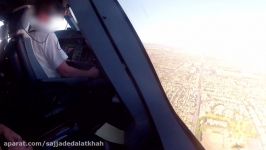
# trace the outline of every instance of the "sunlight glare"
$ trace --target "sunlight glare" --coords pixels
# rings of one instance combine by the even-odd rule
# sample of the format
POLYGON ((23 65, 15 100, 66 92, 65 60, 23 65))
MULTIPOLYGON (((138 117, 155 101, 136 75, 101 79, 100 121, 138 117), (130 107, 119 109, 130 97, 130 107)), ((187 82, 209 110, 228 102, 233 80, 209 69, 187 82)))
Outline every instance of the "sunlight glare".
POLYGON ((65 19, 61 17, 54 17, 51 22, 50 27, 51 30, 53 31, 66 30, 69 26, 69 25, 65 19))

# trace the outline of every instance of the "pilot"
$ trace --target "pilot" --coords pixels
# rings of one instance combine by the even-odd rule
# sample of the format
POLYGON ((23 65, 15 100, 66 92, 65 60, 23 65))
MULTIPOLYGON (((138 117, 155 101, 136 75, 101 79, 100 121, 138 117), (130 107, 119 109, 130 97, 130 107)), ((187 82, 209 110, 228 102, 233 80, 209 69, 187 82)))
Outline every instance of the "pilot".
POLYGON ((35 10, 34 17, 31 24, 29 31, 29 35, 31 36, 33 49, 37 60, 49 78, 66 77, 80 77, 97 78, 99 75, 99 71, 95 66, 87 70, 78 69, 67 64, 68 57, 66 54, 61 48, 57 38, 55 34, 49 30, 50 23, 55 15, 59 15, 62 11, 61 16, 64 12, 62 4, 59 0, 39 0, 35 5, 35 10))

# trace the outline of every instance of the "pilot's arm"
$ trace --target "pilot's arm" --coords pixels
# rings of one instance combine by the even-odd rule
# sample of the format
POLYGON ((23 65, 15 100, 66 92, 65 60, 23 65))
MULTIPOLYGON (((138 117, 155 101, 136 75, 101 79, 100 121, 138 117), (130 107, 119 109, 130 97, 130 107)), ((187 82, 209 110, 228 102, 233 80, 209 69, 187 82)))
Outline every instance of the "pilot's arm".
POLYGON ((96 67, 92 67, 92 68, 88 70, 84 70, 78 69, 68 65, 66 61, 67 61, 68 56, 66 54, 61 48, 57 38, 55 34, 53 33, 48 37, 47 41, 46 54, 48 56, 46 56, 51 63, 51 64, 57 71, 62 77, 84 77, 95 78, 99 76, 99 71, 96 67))
POLYGON ((66 77, 84 77, 97 78, 99 75, 99 70, 95 67, 93 67, 89 70, 81 70, 70 66, 65 62, 63 62, 57 69, 57 70, 61 76, 66 77))

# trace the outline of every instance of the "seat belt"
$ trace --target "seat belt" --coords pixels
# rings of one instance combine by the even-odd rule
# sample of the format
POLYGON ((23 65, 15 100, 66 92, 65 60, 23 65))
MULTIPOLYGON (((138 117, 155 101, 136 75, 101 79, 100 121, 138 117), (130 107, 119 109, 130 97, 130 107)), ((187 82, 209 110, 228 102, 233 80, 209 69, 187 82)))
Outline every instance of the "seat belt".
POLYGON ((31 44, 31 40, 32 39, 28 38, 23 37, 23 41, 26 51, 29 61, 36 77, 36 78, 40 80, 41 79, 46 79, 48 78, 46 74, 37 60, 32 48, 31 44))

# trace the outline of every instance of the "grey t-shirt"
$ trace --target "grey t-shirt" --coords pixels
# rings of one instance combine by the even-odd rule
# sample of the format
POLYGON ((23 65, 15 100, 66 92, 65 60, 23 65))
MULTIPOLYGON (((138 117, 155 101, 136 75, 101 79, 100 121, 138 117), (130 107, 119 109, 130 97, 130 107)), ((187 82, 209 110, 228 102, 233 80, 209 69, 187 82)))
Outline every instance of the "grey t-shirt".
POLYGON ((53 78, 60 77, 60 76, 57 71, 57 68, 64 62, 68 59, 68 55, 64 52, 60 46, 58 39, 55 34, 55 33, 47 31, 47 30, 34 26, 33 25, 30 29, 29 33, 31 36, 31 38, 33 50, 37 60, 49 78, 53 78))

